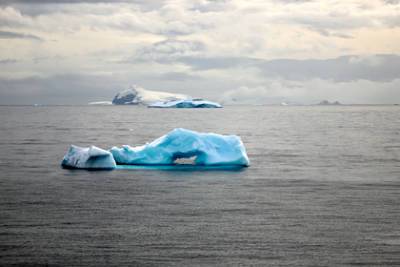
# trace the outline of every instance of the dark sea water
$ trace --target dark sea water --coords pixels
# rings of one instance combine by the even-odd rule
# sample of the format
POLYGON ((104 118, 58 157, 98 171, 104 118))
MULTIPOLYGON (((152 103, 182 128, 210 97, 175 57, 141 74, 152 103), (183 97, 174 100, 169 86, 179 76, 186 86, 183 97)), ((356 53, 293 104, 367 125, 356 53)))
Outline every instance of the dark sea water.
POLYGON ((400 265, 400 106, 280 107, 228 107, 221 109, 178 110, 152 109, 128 106, 82 107, 0 107, 0 265, 101 266, 145 266, 276 265, 281 266, 400 265), (214 170, 205 171, 143 170, 86 171, 60 169, 60 162, 70 144, 85 146, 93 144, 105 148, 121 144, 139 145, 156 138, 177 127, 182 127, 200 131, 240 135, 246 147, 252 166, 240 171, 214 170))

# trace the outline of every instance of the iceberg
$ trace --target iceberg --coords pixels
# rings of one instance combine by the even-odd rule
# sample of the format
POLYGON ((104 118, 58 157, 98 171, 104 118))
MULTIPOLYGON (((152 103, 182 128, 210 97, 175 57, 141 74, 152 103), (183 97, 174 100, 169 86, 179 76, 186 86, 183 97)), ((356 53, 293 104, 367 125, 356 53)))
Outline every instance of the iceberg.
POLYGON ((71 145, 67 153, 64 157, 61 164, 63 168, 80 169, 116 169, 116 163, 113 156, 110 152, 94 146, 86 147, 82 147, 71 145))
POLYGON ((186 99, 182 100, 162 101, 155 102, 148 105, 149 108, 222 108, 222 106, 218 103, 205 100, 201 99, 186 99))
POLYGON ((114 147, 110 150, 117 164, 130 165, 173 165, 183 159, 193 159, 193 164, 198 165, 219 166, 217 165, 249 166, 250 163, 244 146, 240 138, 235 135, 222 135, 211 133, 201 133, 185 129, 178 128, 151 142, 141 146, 132 147, 128 145, 120 147, 114 147))
POLYGON ((120 92, 116 95, 112 101, 112 104, 117 105, 131 105, 144 104, 146 105, 153 102, 160 101, 165 101, 185 99, 190 98, 189 96, 181 94, 170 93, 164 92, 147 90, 141 87, 133 85, 127 89, 120 92))

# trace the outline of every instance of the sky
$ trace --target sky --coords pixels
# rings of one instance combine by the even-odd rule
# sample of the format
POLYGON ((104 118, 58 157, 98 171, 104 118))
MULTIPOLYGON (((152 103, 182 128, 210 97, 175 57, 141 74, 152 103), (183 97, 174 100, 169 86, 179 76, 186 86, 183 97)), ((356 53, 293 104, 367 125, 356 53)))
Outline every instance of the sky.
POLYGON ((70 0, 18 0, 10 1, 0 0, 0 104, 84 104, 94 101, 111 100, 116 93, 134 84, 147 89, 181 93, 229 104, 273 104, 283 102, 308 104, 320 102, 325 99, 350 104, 387 104, 400 103, 400 0, 174 0, 134 0, 130 1, 70 0))

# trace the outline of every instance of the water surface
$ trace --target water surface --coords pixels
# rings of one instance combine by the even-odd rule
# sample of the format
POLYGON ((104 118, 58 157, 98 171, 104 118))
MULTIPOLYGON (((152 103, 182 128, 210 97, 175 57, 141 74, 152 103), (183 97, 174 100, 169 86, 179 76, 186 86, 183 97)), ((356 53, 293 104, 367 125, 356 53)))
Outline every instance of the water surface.
POLYGON ((279 265, 283 266, 340 265, 400 265, 400 107, 390 106, 289 107, 228 107, 221 109, 180 110, 174 109, 152 109, 124 106, 83 106, 79 107, 62 106, 58 107, 0 107, 0 265, 122 266, 191 265, 205 266, 216 265, 279 265), (59 164, 70 144, 85 146, 93 144, 107 149, 122 144, 139 145, 156 138, 177 127, 241 136, 251 161, 251 167, 240 170, 136 170, 86 171, 61 169, 59 164))

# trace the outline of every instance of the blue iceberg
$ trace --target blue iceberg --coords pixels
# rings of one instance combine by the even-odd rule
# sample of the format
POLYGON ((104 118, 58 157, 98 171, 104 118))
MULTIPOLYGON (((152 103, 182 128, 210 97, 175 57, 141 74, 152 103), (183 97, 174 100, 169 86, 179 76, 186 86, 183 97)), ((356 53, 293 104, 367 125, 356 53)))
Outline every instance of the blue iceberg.
POLYGON ((222 135, 211 133, 199 133, 194 131, 178 128, 155 140, 142 146, 132 147, 125 145, 120 148, 114 147, 110 150, 117 164, 130 165, 173 165, 183 159, 193 159, 193 164, 196 165, 219 166, 217 165, 249 166, 249 160, 244 146, 240 138, 235 135, 222 135))
POLYGON ((147 106, 150 108, 222 108, 222 107, 219 103, 213 102, 207 100, 199 99, 184 99, 182 100, 161 101, 160 101, 152 103, 147 106))
POLYGON ((116 169, 116 163, 113 156, 110 152, 94 146, 88 147, 80 147, 73 145, 71 145, 69 150, 63 159, 61 164, 63 168, 80 169, 116 169))

